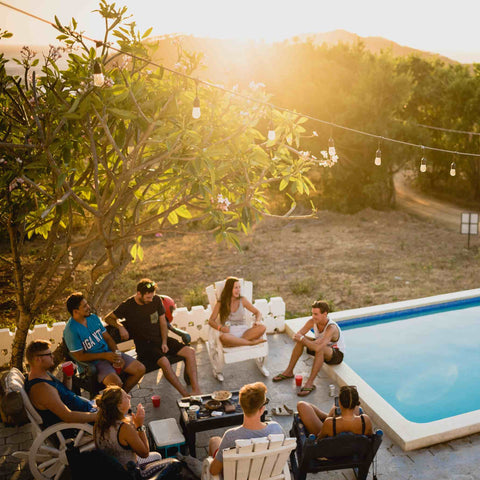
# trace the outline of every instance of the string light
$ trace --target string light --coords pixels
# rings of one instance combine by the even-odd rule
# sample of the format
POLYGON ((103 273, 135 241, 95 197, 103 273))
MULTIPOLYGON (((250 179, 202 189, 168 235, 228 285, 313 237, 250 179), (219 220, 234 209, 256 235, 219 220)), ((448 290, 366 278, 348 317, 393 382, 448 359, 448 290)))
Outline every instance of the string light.
POLYGON ((98 87, 102 87, 104 85, 105 81, 104 75, 103 75, 100 63, 96 59, 94 64, 93 71, 93 80, 94 86, 98 87))
MULTIPOLYGON (((94 42, 97 48, 100 46, 106 46, 111 50, 138 60, 146 64, 163 68, 171 73, 188 79, 195 80, 197 86, 199 82, 205 85, 219 90, 234 96, 284 112, 301 116, 313 121, 358 134, 417 148, 421 145, 392 138, 383 137, 367 132, 332 123, 300 112, 294 112, 286 108, 280 107, 270 103, 256 99, 246 95, 203 80, 195 79, 189 75, 172 69, 152 61, 129 52, 122 51, 122 49, 91 38, 82 33, 82 39, 94 42)), ((99 62, 95 60, 93 80, 95 86, 100 87, 104 85, 105 79, 99 62)), ((56 28, 56 25, 49 21, 1 1, 0 4, 6 7, 56 28)), ((449 150, 436 147, 427 147, 429 150, 457 155, 472 157, 480 157, 480 154, 449 150)), ((456 130, 417 124, 417 126, 458 133, 463 133, 471 135, 480 135, 480 132, 472 132, 456 130)), ((201 113, 199 104, 198 91, 193 103, 192 117, 196 119, 200 118, 201 113)), ((328 153, 335 164, 338 159, 332 135, 329 140, 329 144, 328 153)), ((420 170, 423 174, 426 170, 426 159, 423 152, 421 161, 420 170)), ((450 170, 450 176, 456 176, 456 167, 453 161, 450 170)), ((425 147, 421 146, 424 153, 425 147)), ((377 155, 375 160, 377 163, 377 155)))
POLYGON ((333 137, 330 137, 328 141, 328 154, 332 157, 336 156, 336 151, 334 142, 333 137))
POLYGON ((382 162, 381 154, 380 143, 379 141, 378 147, 376 151, 375 158, 374 162, 376 166, 380 166, 382 162))
POLYGON ((200 102, 200 101, 198 97, 198 81, 196 81, 196 95, 194 101, 193 100, 192 117, 195 119, 199 119, 201 115, 200 102))
POLYGON ((420 171, 421 173, 425 173, 427 169, 425 154, 424 152, 425 150, 424 146, 422 146, 422 155, 420 167, 420 171))
POLYGON ((454 177, 456 174, 456 166, 455 162, 452 162, 450 168, 450 176, 454 177))
POLYGON ((274 141, 276 138, 276 134, 274 126, 272 119, 270 119, 269 128, 267 137, 269 141, 274 141))

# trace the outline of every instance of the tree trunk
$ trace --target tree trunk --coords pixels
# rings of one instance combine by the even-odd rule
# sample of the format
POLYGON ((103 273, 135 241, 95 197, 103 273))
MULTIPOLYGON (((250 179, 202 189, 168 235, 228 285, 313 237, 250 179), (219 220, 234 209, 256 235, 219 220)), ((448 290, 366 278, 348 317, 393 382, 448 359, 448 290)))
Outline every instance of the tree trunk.
POLYGON ((19 318, 14 338, 12 345, 12 350, 11 357, 10 366, 18 368, 19 370, 23 370, 23 360, 27 337, 29 329, 32 323, 32 316, 30 312, 20 311, 19 318))

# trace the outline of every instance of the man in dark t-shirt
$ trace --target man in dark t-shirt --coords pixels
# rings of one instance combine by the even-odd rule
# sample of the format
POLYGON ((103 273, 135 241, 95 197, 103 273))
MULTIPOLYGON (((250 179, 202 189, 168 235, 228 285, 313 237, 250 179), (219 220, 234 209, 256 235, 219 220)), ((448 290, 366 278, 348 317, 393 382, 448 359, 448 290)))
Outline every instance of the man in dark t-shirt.
POLYGON ((179 391, 182 396, 197 395, 201 393, 198 383, 196 360, 194 349, 181 343, 168 335, 168 326, 161 297, 155 294, 156 283, 149 279, 142 279, 137 286, 137 293, 123 302, 112 312, 103 319, 106 323, 117 328, 122 340, 133 339, 136 347, 138 358, 142 363, 155 362, 163 371, 166 379, 179 391), (167 353, 181 356, 185 358, 185 368, 191 382, 193 392, 189 393, 179 380, 166 356, 167 353), (124 325, 118 320, 125 319, 124 325))

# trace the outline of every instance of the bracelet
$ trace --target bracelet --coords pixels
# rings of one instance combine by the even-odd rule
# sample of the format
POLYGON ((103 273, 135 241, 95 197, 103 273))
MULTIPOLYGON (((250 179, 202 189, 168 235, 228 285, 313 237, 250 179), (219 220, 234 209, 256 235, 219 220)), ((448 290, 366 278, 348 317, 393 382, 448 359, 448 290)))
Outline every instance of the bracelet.
POLYGON ((145 425, 142 425, 138 427, 135 429, 139 432, 146 432, 146 428, 145 425))

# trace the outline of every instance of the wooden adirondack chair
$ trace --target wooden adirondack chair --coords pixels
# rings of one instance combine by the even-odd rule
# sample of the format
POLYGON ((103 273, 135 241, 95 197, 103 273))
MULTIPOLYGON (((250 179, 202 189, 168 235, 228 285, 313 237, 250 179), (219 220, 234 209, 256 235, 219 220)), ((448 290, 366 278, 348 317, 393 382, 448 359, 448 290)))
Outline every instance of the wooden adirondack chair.
POLYGON ((67 447, 67 439, 71 439, 74 445, 82 452, 91 450, 95 448, 92 434, 93 426, 89 424, 71 423, 61 422, 42 430, 42 419, 33 406, 24 388, 25 377, 23 373, 12 367, 10 385, 13 390, 21 393, 25 409, 28 417, 33 426, 34 432, 34 442, 28 451, 20 451, 12 453, 15 457, 27 460, 33 477, 37 480, 48 480, 60 478, 68 464, 66 453, 67 447))
MULTIPOLYGON (((223 480, 291 480, 288 464, 288 458, 290 454, 296 447, 296 439, 292 438, 284 438, 284 434, 278 434, 267 437, 245 440, 236 440, 236 447, 224 451, 223 458, 223 480)), ((211 475, 209 470, 213 457, 208 457, 203 461, 202 480, 219 480, 221 477, 211 475)))
MULTIPOLYGON (((221 382, 224 380, 223 371, 225 364, 229 364, 251 359, 255 359, 257 366, 265 377, 270 375, 265 366, 265 361, 268 354, 268 341, 252 346, 244 346, 227 348, 223 346, 219 338, 221 333, 209 327, 209 335, 207 344, 207 348, 213 372, 214 377, 221 382)), ((206 288, 208 299, 212 310, 219 299, 226 280, 216 282, 206 288)), ((252 303, 252 282, 240 280, 242 294, 252 303)), ((250 312, 247 312, 247 322, 251 322, 253 317, 250 312)))

